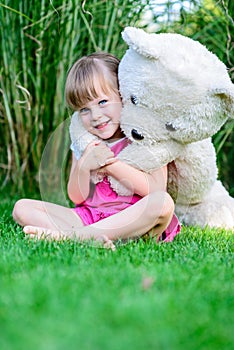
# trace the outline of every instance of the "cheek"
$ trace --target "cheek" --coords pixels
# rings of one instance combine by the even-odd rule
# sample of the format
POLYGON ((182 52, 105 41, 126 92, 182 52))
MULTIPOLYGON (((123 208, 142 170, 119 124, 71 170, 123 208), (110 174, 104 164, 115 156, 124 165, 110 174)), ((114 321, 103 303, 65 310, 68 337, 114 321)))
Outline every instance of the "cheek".
POLYGON ((113 110, 113 115, 115 116, 115 120, 118 121, 120 121, 122 109, 122 105, 120 102, 118 105, 117 104, 113 110))
POLYGON ((83 125, 86 130, 90 128, 90 118, 88 117, 83 117, 81 120, 83 125))

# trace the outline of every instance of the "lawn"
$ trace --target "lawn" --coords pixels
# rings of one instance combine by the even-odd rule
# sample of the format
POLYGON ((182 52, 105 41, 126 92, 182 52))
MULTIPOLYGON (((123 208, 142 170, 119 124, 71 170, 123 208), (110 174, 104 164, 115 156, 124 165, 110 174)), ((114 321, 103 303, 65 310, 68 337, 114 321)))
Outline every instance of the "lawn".
POLYGON ((183 228, 181 233, 173 243, 156 244, 151 240, 119 244, 115 252, 75 242, 57 242, 33 241, 25 238, 19 226, 13 223, 11 216, 13 200, 1 200, 0 234, 0 348, 4 350, 32 349, 49 350, 79 349, 84 350, 134 350, 155 349, 182 350, 219 350, 234 349, 234 287, 233 258, 234 234, 220 230, 203 230, 196 228, 183 228))

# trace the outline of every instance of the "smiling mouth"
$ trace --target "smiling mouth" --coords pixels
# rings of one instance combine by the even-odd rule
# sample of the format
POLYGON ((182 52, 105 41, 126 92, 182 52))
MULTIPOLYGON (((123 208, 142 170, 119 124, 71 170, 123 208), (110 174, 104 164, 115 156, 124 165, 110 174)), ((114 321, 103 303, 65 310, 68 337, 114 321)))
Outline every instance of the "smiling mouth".
POLYGON ((95 126, 96 129, 101 130, 105 128, 108 124, 108 122, 104 122, 95 126))

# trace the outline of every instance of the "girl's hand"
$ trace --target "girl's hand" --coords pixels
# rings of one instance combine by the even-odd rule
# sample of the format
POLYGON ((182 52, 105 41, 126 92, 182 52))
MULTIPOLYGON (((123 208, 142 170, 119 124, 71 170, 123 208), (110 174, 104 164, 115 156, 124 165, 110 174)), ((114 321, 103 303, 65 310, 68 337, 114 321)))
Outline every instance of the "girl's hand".
POLYGON ((100 141, 92 141, 86 148, 83 154, 81 159, 82 161, 82 167, 90 171, 92 170, 96 170, 108 164, 114 163, 115 159, 114 154, 110 149, 110 148, 100 141))

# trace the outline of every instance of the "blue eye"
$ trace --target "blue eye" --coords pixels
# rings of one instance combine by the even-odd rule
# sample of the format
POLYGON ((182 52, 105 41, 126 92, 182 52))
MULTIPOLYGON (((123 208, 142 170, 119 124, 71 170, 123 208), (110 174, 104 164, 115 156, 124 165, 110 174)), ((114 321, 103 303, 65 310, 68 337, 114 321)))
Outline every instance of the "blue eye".
POLYGON ((104 105, 108 102, 108 101, 104 99, 100 101, 99 100, 99 105, 103 106, 104 105))
POLYGON ((79 110, 80 115, 81 114, 84 114, 88 112, 90 110, 86 107, 82 108, 79 110))

